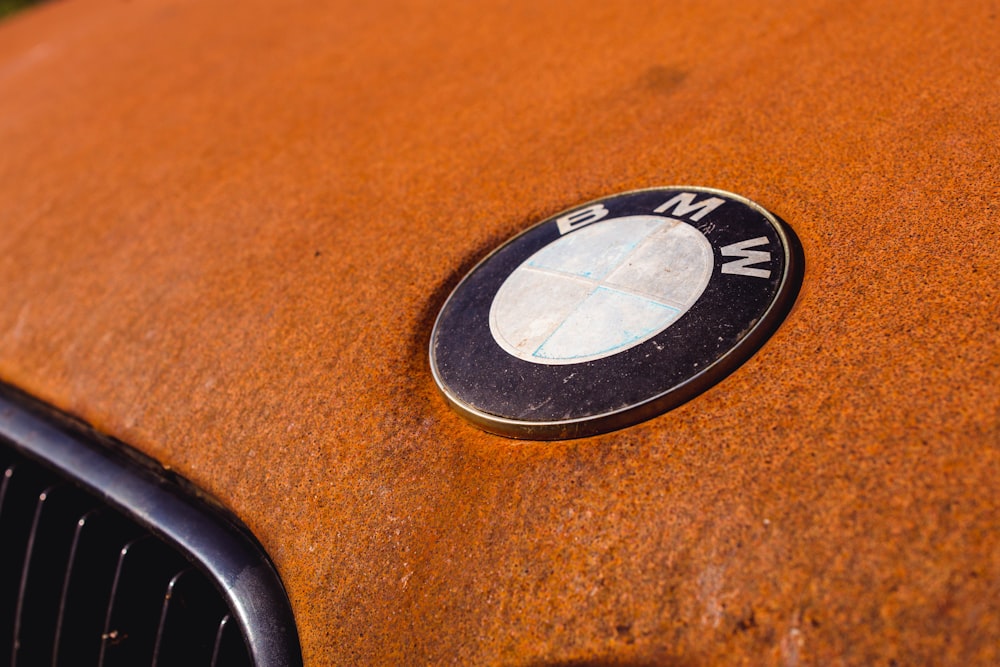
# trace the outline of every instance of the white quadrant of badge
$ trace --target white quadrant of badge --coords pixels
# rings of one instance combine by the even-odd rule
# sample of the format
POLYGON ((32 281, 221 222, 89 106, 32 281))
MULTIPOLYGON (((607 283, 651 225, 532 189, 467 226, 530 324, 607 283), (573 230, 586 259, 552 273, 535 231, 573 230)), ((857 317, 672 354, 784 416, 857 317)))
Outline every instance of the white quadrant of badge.
POLYGON ((511 437, 546 439, 579 437, 621 428, 655 416, 690 399, 725 377, 751 356, 779 326, 797 296, 805 263, 792 229, 761 206, 742 197, 715 189, 686 186, 657 188, 620 193, 580 205, 542 221, 496 248, 460 281, 443 305, 431 333, 429 354, 432 376, 451 407, 483 429, 511 437))

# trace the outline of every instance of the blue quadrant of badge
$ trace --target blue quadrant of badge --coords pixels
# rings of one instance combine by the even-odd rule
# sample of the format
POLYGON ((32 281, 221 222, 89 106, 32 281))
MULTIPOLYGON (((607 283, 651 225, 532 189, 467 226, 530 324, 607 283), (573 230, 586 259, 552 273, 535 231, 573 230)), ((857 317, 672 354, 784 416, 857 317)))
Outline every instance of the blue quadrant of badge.
POLYGON ((602 358, 636 346, 669 326, 693 305, 708 283, 714 263, 711 245, 697 229, 681 221, 654 215, 638 215, 602 221, 564 236, 532 255, 508 277, 495 296, 490 310, 490 329, 495 341, 507 352, 526 361, 544 364, 567 364, 602 358))

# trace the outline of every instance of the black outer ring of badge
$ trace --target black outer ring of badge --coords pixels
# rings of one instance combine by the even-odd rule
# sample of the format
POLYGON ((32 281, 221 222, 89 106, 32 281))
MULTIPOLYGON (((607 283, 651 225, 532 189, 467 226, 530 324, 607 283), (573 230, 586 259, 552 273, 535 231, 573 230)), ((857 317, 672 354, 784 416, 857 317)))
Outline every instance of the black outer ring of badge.
POLYGON ((674 186, 625 192, 579 204, 528 228, 487 255, 460 281, 441 308, 430 338, 430 366, 436 383, 451 407, 485 431, 516 438, 547 440, 576 438, 603 433, 641 422, 680 405, 713 386, 751 357, 775 331, 791 308, 801 285, 804 268, 803 251, 793 231, 781 220, 751 200, 728 192, 698 186, 674 186), (608 357, 576 364, 545 365, 528 362, 510 355, 495 342, 489 328, 489 313, 493 298, 507 277, 536 251, 561 238, 556 221, 559 217, 595 204, 603 204, 610 213, 593 225, 628 215, 665 215, 696 226, 711 242, 715 263, 711 279, 697 302, 667 329, 638 345, 608 357), (740 258, 720 255, 721 247, 764 235, 776 243, 752 249, 771 251, 771 262, 752 265, 772 270, 769 279, 721 273, 721 266, 740 258), (694 222, 685 216, 653 213, 655 208, 682 193, 719 197, 737 206, 722 205, 694 222))

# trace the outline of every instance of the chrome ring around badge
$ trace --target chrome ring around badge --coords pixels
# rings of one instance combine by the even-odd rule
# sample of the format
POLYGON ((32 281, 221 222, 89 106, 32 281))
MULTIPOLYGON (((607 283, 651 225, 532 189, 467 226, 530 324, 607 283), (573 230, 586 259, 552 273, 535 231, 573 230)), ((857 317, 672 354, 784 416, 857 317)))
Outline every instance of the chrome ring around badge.
POLYGON ((553 439, 582 437, 621 428, 655 416, 690 399, 724 378, 753 354, 780 324, 798 293, 804 264, 801 248, 791 228, 762 207, 738 195, 703 187, 677 186, 625 192, 582 204, 534 225, 497 248, 466 275, 443 304, 430 338, 431 372, 446 399, 460 414, 487 431, 516 438, 553 439))

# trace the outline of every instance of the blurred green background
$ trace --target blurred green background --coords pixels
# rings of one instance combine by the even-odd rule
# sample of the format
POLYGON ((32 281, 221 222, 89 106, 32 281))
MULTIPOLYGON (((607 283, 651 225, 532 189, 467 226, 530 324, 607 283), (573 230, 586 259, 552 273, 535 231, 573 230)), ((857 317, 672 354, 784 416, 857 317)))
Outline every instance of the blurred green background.
POLYGON ((21 9, 33 4, 37 4, 40 0, 0 0, 0 19, 1 19, 21 9))

